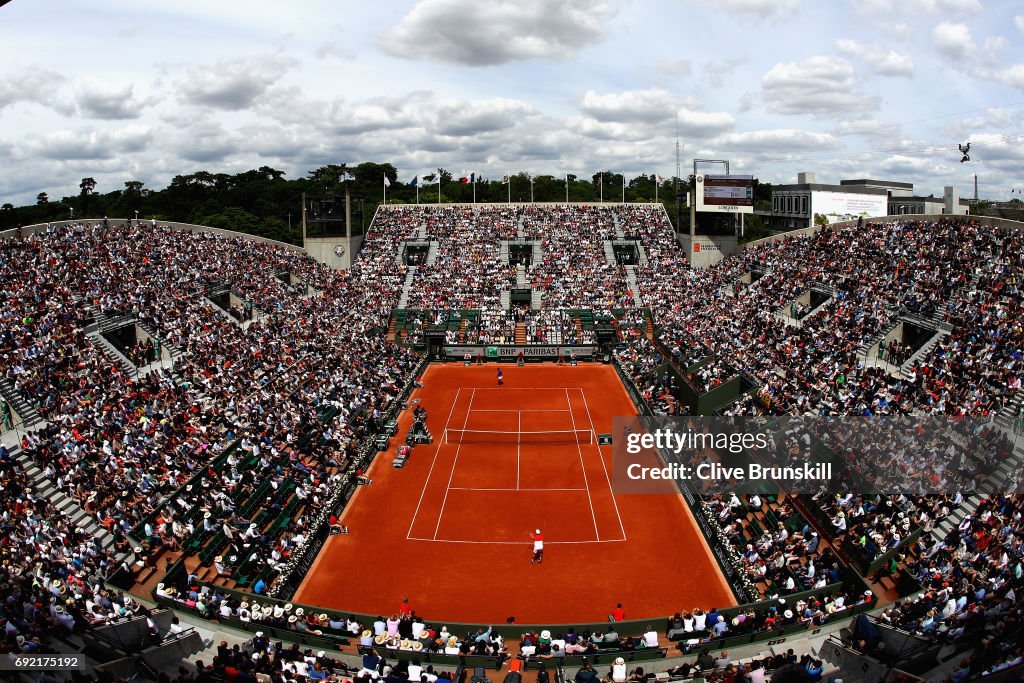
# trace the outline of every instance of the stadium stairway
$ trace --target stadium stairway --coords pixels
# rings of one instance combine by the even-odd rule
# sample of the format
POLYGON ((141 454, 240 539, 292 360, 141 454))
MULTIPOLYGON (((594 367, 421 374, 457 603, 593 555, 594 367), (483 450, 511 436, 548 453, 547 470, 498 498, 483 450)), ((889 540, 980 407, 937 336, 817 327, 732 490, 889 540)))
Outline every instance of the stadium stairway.
POLYGON ((460 323, 460 326, 458 332, 458 339, 459 343, 465 343, 466 339, 467 319, 463 318, 460 323))
POLYGON ((1007 409, 1001 411, 996 415, 995 422, 996 426, 1011 434, 1011 436, 1020 433, 1022 414, 1024 410, 1024 392, 1018 392, 1010 404, 1007 409))
POLYGON ((522 289, 528 288, 530 286, 527 278, 525 266, 520 264, 516 266, 516 284, 517 288, 522 289))
POLYGON ((406 308, 408 303, 410 292, 415 276, 417 270, 417 266, 409 266, 400 296, 397 308, 406 308))
POLYGON ((395 316, 396 315, 392 314, 389 319, 389 325, 386 334, 386 339, 393 342, 395 341, 396 323, 395 316))
POLYGON ((526 344, 527 340, 526 325, 523 323, 517 323, 515 330, 515 339, 517 345, 522 345, 526 344))
POLYGON ((439 245, 440 243, 436 240, 431 240, 429 244, 428 252, 426 258, 426 265, 433 265, 436 261, 439 251, 439 245))
POLYGON ((543 302, 543 292, 537 288, 533 288, 531 292, 531 310, 540 310, 542 306, 543 302))
POLYGON ((928 355, 939 342, 951 333, 947 330, 941 327, 936 330, 936 334, 917 351, 908 358, 909 359, 900 366, 901 375, 907 376, 911 367, 915 365, 922 358, 928 355))
POLYGON ((612 212, 614 230, 616 237, 620 239, 625 238, 625 234, 620 222, 619 217, 617 212, 612 212))
POLYGON ((612 241, 606 240, 604 243, 604 250, 607 264, 614 265, 616 262, 614 251, 614 247, 612 241))
POLYGON ((133 363, 125 356, 111 343, 105 338, 101 332, 98 331, 87 335, 97 347, 115 362, 128 376, 137 377, 139 372, 133 363))
POLYGON ((499 250, 499 263, 504 265, 509 263, 509 245, 507 240, 501 240, 499 250))
MULTIPOLYGON (((63 513, 67 515, 74 525, 89 532, 95 538, 97 543, 102 549, 111 551, 115 550, 115 538, 103 527, 73 499, 56 489, 36 464, 18 446, 10 451, 12 456, 20 463, 30 478, 33 486, 41 496, 48 500, 63 513)), ((133 555, 130 562, 136 559, 133 555)))
MULTIPOLYGON (((999 465, 994 473, 990 476, 978 487, 977 491, 966 496, 962 505, 935 526, 931 533, 936 540, 941 541, 945 539, 948 534, 958 527, 961 521, 967 516, 974 513, 982 500, 990 498, 997 492, 1006 491, 1009 485, 1024 465, 1024 445, 1011 430, 1009 436, 1014 442, 1014 446, 1010 456, 999 465)), ((998 414, 993 425, 1001 428, 998 414)), ((1022 397, 1018 396, 1018 402, 1022 397)))
POLYGON ((23 429, 30 429, 37 426, 41 426, 44 422, 37 409, 26 401, 7 378, 0 378, 0 394, 20 420, 16 420, 16 425, 23 429))
POLYGON ((143 323, 138 319, 136 317, 135 324, 155 340, 159 340, 162 348, 167 350, 172 360, 176 359, 182 355, 182 351, 175 346, 165 342, 161 335, 158 334, 147 325, 143 323))
POLYGON ((626 275, 626 281, 629 286, 634 301, 637 307, 643 307, 643 303, 638 282, 636 278, 636 266, 629 265, 625 267, 626 275))
POLYGON ((508 290, 504 290, 500 292, 500 305, 503 310, 510 310, 511 306, 511 294, 508 290))
POLYGON ((517 237, 521 239, 525 237, 524 228, 524 224, 525 216, 521 214, 518 219, 517 228, 517 237))

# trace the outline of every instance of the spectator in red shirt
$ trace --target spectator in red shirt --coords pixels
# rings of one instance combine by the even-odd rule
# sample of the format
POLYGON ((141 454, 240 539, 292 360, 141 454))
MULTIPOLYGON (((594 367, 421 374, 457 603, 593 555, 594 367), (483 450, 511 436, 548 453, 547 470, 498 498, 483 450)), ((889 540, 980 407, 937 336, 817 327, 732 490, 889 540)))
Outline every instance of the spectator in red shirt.
POLYGON ((616 622, 621 622, 625 620, 625 613, 623 607, 621 603, 617 603, 616 609, 613 609, 610 615, 610 620, 616 622))

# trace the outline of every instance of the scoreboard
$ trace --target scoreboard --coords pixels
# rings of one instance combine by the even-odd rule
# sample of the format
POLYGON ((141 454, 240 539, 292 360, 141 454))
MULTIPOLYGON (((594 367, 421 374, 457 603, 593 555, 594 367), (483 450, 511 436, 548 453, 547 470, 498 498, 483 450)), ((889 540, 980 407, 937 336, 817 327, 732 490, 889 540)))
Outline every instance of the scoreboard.
POLYGON ((697 175, 695 179, 696 183, 695 194, 697 202, 696 210, 710 212, 753 213, 753 176, 747 175, 697 175))

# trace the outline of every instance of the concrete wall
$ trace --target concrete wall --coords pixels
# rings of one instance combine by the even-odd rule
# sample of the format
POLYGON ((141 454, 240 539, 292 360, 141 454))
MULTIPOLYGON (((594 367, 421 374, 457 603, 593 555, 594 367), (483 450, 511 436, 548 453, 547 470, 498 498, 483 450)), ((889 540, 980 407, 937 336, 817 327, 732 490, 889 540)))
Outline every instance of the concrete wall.
MULTIPOLYGON (((263 243, 281 247, 296 251, 305 251, 300 247, 292 244, 244 233, 185 223, 169 221, 158 221, 159 226, 166 226, 176 230, 213 233, 228 238, 235 238, 263 243)), ((101 224, 104 219, 100 218, 60 221, 55 221, 48 224, 38 224, 22 227, 22 233, 26 236, 38 233, 45 232, 48 226, 59 227, 79 225, 83 224, 93 226, 101 224)), ((114 227, 119 227, 131 222, 127 219, 107 219, 109 224, 114 227)), ((0 239, 9 239, 15 237, 18 233, 17 229, 0 232, 0 239)), ((149 225, 149 221, 138 221, 144 227, 149 225)))
POLYGON ((337 269, 347 269, 351 267, 352 261, 362 247, 364 236, 358 236, 342 237, 306 237, 305 242, 305 250, 308 255, 315 260, 337 269), (339 245, 343 248, 343 252, 340 256, 336 253, 336 249, 339 245))
POLYGON ((690 235, 685 233, 676 233, 677 240, 686 254, 687 259, 691 266, 698 269, 706 268, 721 261, 726 257, 737 252, 737 238, 733 236, 725 236, 695 235, 692 244, 690 235))
MULTIPOLYGON (((145 343, 148 339, 153 339, 154 343, 157 341, 143 328, 140 325, 136 324, 135 329, 137 341, 141 344, 145 343)), ((171 351, 165 346, 161 339, 160 348, 160 352, 158 360, 167 360, 171 359, 171 351)))

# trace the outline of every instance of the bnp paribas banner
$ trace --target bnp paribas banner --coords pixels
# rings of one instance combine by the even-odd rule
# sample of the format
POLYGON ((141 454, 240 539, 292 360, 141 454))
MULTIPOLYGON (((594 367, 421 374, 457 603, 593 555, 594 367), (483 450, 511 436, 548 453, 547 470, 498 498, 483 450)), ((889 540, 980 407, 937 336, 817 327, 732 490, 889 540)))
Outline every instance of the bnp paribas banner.
POLYGON ((596 352, 596 348, 592 346, 561 346, 522 345, 518 346, 444 346, 444 354, 451 358, 464 358, 468 356, 475 358, 481 356, 491 360, 513 358, 517 358, 521 355, 525 358, 547 358, 554 359, 563 358, 568 359, 574 356, 578 358, 587 358, 593 356, 596 352))

